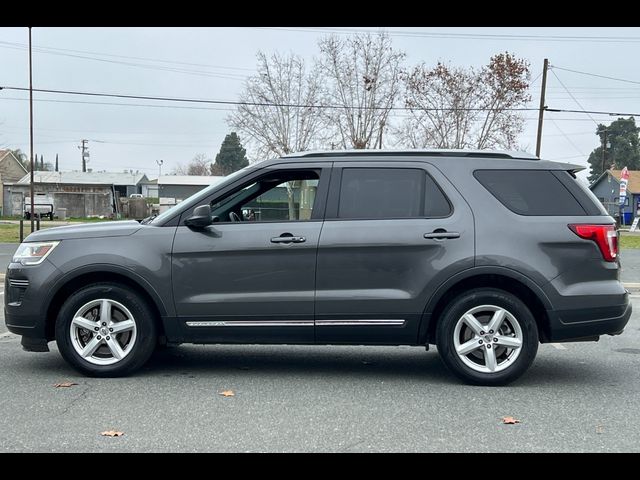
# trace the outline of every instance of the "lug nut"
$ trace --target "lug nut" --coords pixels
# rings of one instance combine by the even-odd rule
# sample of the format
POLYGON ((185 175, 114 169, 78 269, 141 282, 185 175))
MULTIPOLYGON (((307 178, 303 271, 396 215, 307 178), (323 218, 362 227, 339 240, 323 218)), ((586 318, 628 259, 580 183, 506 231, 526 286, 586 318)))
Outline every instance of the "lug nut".
POLYGON ((493 338, 494 343, 495 342, 498 342, 498 339, 497 338, 493 338))
POLYGON ((495 332, 492 330, 490 330, 489 333, 492 334, 495 332))
POLYGON ((106 326, 106 322, 102 322, 102 326, 106 326))
POLYGON ((109 331, 112 332, 113 332, 113 328, 109 328, 109 331))
POLYGON ((480 339, 479 342, 480 346, 481 345, 483 344, 483 340, 480 339))
POLYGON ((108 337, 107 335, 106 340, 109 341, 110 339, 109 335, 108 337))
POLYGON ((100 329, 98 327, 94 327, 94 330, 97 331, 100 329))
POLYGON ((486 333, 484 331, 480 331, 480 335, 484 335, 486 333))
POLYGON ((101 340, 102 337, 99 335, 97 337, 98 340, 101 340))
POLYGON ((487 349, 490 349, 491 348, 491 344, 487 344, 487 349))

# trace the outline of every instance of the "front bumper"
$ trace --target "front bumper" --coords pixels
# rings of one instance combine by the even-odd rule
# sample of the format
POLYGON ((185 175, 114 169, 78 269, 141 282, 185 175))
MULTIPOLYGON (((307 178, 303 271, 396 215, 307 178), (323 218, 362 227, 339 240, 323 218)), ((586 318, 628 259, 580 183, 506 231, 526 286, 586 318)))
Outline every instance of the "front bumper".
POLYGON ((60 275, 60 271, 47 259, 42 264, 35 266, 24 266, 18 263, 10 263, 7 269, 5 279, 4 312, 6 326, 10 332, 33 339, 48 340, 53 339, 53 329, 47 329, 47 314, 46 310, 50 295, 50 287, 60 275))

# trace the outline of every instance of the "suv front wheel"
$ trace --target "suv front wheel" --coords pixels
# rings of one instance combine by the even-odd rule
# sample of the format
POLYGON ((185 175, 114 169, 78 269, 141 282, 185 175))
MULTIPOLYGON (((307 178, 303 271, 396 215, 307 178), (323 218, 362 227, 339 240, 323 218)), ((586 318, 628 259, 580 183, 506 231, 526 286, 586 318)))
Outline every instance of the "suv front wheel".
POLYGON ((444 310, 437 327, 436 336, 438 350, 445 364, 459 377, 469 383, 479 385, 504 385, 516 379, 528 369, 536 356, 538 345, 538 332, 535 320, 529 309, 520 299, 505 291, 494 289, 474 289, 455 298, 444 310))
POLYGON ((111 377, 125 375, 138 369, 147 361, 153 352, 157 341, 154 319, 151 311, 146 302, 137 293, 116 283, 101 283, 88 286, 72 294, 64 303, 58 315, 56 323, 56 340, 60 353, 70 364, 83 373, 90 376, 111 377))

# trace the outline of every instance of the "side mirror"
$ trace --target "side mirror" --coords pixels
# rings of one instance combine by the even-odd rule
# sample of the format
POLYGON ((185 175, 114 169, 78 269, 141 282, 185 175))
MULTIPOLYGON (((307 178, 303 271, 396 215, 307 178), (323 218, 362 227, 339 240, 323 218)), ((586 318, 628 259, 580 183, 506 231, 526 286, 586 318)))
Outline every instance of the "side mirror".
POLYGON ((185 225, 191 228, 197 229, 201 229, 206 227, 212 224, 211 211, 210 205, 201 205, 196 207, 193 213, 193 215, 185 220, 185 225))

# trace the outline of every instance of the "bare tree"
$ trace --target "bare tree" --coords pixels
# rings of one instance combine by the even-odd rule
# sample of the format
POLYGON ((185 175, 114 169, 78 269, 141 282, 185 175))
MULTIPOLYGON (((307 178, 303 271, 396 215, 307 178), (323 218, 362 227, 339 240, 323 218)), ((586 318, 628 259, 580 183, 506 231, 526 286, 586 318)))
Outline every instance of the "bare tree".
POLYGON ((320 40, 319 45, 321 53, 318 63, 322 75, 325 88, 325 103, 333 108, 325 108, 325 114, 334 130, 339 144, 344 148, 367 149, 381 145, 381 137, 388 124, 389 114, 400 94, 400 82, 401 66, 406 54, 392 48, 391 39, 388 34, 382 32, 377 34, 358 34, 348 38, 341 38, 336 35, 328 36, 320 40))
POLYGON ((211 171, 211 167, 212 161, 206 157, 206 155, 202 153, 198 154, 186 165, 179 164, 178 166, 174 168, 173 173, 177 175, 210 175, 211 171))
POLYGON ((524 119, 521 113, 512 109, 526 106, 530 100, 529 87, 530 74, 528 61, 519 59, 508 53, 494 55, 488 64, 479 70, 471 68, 454 68, 438 63, 433 69, 421 64, 403 77, 405 107, 409 109, 409 116, 396 132, 401 144, 413 148, 433 147, 438 148, 473 148, 482 149, 494 147, 512 149, 517 147, 517 137, 524 129, 524 119))
MULTIPOLYGON (((254 157, 261 158, 284 155, 308 150, 320 142, 324 129, 323 118, 318 107, 321 91, 318 76, 315 71, 307 72, 304 61, 300 56, 294 55, 284 56, 277 54, 268 57, 262 52, 258 52, 257 57, 258 63, 256 75, 249 78, 240 97, 240 104, 237 109, 227 120, 230 125, 243 133, 249 139, 248 146, 256 151, 254 157)), ((290 218, 295 218, 293 186, 286 182, 290 218)))
POLYGON ((283 56, 277 53, 268 58, 262 51, 257 53, 257 75, 248 78, 240 98, 241 103, 237 109, 228 119, 228 123, 234 128, 244 133, 245 137, 249 139, 249 146, 254 148, 258 157, 279 156, 310 149, 317 144, 324 129, 318 105, 320 100, 320 86, 317 73, 313 71, 307 72, 304 60, 296 55, 283 56))

